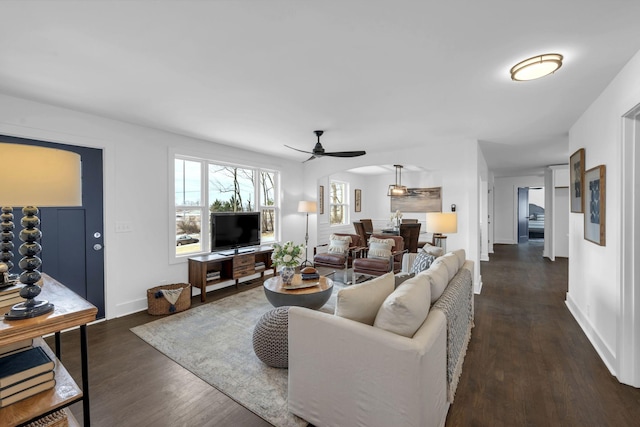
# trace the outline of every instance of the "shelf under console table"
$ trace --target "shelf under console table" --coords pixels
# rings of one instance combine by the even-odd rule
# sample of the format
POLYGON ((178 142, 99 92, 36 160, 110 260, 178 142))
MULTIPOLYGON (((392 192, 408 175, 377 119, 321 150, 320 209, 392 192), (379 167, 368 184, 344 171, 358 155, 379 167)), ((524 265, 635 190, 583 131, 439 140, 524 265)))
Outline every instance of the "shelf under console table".
MULTIPOLYGON (((98 309, 87 301, 48 275, 42 273, 42 291, 38 297, 54 304, 54 312, 28 319, 0 321, 0 346, 6 345, 30 338, 34 339, 34 345, 43 347, 55 362, 55 372, 56 384, 54 388, 40 393, 0 409, 0 418, 3 426, 18 426, 32 421, 82 400, 83 406, 83 426, 90 427, 90 408, 88 378, 88 350, 86 325, 96 319, 98 309), (78 387, 60 361, 61 348, 60 339, 60 331, 75 327, 80 327, 81 368, 82 372, 82 388, 78 387), (41 337, 51 333, 55 334, 55 356, 41 337)), ((69 421, 69 425, 78 425, 69 410, 65 408, 69 421)))
POLYGON ((262 246, 252 250, 241 250, 237 253, 225 252, 208 254, 191 257, 188 259, 189 281, 192 287, 196 287, 200 289, 200 297, 202 302, 206 302, 206 286, 212 285, 228 281, 234 281, 237 288, 241 279, 258 273, 264 278, 264 272, 272 268, 271 256, 273 252, 273 248, 269 246, 262 246))

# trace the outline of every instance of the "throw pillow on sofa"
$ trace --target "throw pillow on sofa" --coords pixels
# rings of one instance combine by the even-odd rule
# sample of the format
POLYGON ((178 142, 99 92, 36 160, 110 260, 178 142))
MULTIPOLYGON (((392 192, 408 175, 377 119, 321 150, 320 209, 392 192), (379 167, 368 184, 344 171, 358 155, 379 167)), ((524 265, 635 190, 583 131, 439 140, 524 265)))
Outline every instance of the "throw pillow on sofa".
POLYGON ((370 325, 373 325, 375 319, 380 307, 387 297, 394 291, 395 285, 394 273, 388 273, 360 284, 351 285, 338 291, 336 303, 335 315, 370 325))
POLYGON ((369 247, 367 255, 368 258, 378 258, 389 259, 391 256, 391 249, 393 248, 395 241, 392 239, 383 239, 372 237, 369 240, 369 247))
POLYGON ((423 323, 428 314, 430 306, 430 285, 427 278, 421 275, 418 275, 413 278, 406 281, 385 299, 380 308, 375 319, 373 326, 407 337, 411 338, 423 323))
POLYGON ((429 268, 436 258, 435 256, 431 255, 424 251, 420 251, 417 255, 409 272, 417 274, 429 268))
POLYGON ((435 256, 436 258, 444 255, 444 251, 443 248, 426 243, 421 250, 422 251, 426 252, 427 254, 435 256))
POLYGON ((344 254, 348 249, 351 242, 351 236, 339 236, 332 234, 330 237, 330 243, 327 251, 330 253, 339 254, 344 254))

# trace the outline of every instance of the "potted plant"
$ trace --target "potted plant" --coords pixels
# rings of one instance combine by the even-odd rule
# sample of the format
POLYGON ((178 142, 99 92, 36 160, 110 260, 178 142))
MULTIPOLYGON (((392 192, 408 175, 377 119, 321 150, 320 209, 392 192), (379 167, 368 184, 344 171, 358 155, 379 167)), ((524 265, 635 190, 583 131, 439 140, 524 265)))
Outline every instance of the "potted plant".
POLYGON ((288 241, 281 245, 277 243, 273 245, 274 250, 271 257, 273 264, 278 267, 282 267, 280 274, 284 283, 290 285, 295 273, 295 267, 299 266, 302 261, 302 257, 304 250, 304 245, 297 245, 290 241, 288 241))

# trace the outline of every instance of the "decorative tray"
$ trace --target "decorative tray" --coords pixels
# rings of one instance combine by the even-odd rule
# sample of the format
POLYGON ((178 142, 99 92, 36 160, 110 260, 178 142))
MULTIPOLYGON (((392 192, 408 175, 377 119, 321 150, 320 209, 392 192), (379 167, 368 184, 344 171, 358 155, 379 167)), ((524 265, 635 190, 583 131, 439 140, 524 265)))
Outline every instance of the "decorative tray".
POLYGON ((284 285, 283 283, 283 289, 287 290, 291 290, 307 288, 318 286, 320 284, 319 281, 303 281, 300 283, 293 283, 290 285, 284 285))

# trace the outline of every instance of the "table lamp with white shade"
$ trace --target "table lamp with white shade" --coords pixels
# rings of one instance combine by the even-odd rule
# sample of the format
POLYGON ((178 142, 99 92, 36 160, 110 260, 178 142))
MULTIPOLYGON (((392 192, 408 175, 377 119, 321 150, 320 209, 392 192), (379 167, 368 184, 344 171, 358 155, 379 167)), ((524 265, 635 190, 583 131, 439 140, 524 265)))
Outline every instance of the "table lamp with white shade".
POLYGON ((314 201, 300 201, 298 204, 298 213, 306 213, 306 224, 305 247, 305 261, 301 264, 301 268, 302 267, 313 265, 308 259, 308 251, 307 249, 309 236, 308 231, 309 227, 309 220, 308 222, 309 213, 317 213, 317 203, 314 201))
POLYGON ((457 233, 457 214, 454 212, 447 213, 441 212, 430 212, 426 214, 426 231, 432 233, 433 233, 433 244, 442 248, 446 253, 446 238, 445 233, 457 233))
POLYGON ((81 160, 79 154, 54 148, 20 144, 0 143, 0 158, 2 162, 2 190, 0 194, 0 203, 4 206, 3 211, 5 215, 1 224, 2 232, 12 236, 12 222, 8 220, 10 210, 9 206, 23 206, 21 224, 23 228, 19 235, 22 242, 18 252, 24 257, 19 262, 19 267, 23 270, 19 277, 20 282, 26 285, 21 289, 20 294, 26 301, 13 306, 4 318, 8 321, 35 317, 51 312, 54 308, 53 304, 43 300, 35 300, 41 290, 37 283, 41 277, 39 269, 42 263, 38 255, 42 249, 39 242, 42 234, 38 227, 40 223, 37 206, 46 207, 81 206, 82 202, 81 183, 81 160))

